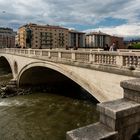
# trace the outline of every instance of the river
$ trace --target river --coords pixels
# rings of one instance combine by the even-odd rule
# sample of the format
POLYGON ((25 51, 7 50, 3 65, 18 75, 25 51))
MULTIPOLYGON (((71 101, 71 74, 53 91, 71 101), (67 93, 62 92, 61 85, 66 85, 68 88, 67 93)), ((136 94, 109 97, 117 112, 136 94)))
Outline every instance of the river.
MULTIPOLYGON (((49 93, 35 92, 32 94, 23 96, 16 96, 4 99, 0 98, 0 139, 3 140, 65 140, 66 134, 67 131, 93 123, 97 121, 98 121, 99 116, 97 112, 96 111, 96 102, 92 102, 87 100, 82 100, 74 98, 72 98, 62 95, 49 93)), ((4 81, 8 81, 11 77, 11 76, 6 74, 1 68, 0 70, 0 82, 4 81)))

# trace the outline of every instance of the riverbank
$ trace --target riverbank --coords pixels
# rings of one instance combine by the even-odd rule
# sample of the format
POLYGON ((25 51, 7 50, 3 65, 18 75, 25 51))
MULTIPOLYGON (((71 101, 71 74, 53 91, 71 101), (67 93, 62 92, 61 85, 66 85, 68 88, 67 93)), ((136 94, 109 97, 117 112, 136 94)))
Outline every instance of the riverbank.
POLYGON ((32 93, 30 88, 22 88, 12 87, 8 86, 9 83, 12 78, 12 74, 11 73, 5 74, 7 73, 2 73, 0 76, 0 92, 1 98, 6 98, 15 96, 20 95, 28 95, 32 93))
POLYGON ((60 85, 51 85, 53 86, 47 85, 49 86, 45 85, 31 86, 26 86, 21 88, 17 88, 14 84, 15 81, 9 81, 12 79, 12 75, 10 74, 5 74, 0 76, 0 92, 1 98, 6 98, 15 96, 24 95, 28 95, 37 92, 45 93, 60 94, 58 95, 69 97, 74 99, 85 100, 92 102, 98 103, 97 102, 97 100, 83 89, 80 87, 74 86, 70 88, 67 84, 62 86, 60 85), (76 91, 76 95, 75 93, 76 91))

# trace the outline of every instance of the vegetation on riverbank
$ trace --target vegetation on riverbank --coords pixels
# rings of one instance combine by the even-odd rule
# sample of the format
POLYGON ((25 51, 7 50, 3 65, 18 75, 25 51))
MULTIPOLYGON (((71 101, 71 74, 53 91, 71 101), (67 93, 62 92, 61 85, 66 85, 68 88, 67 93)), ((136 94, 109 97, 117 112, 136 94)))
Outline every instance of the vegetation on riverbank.
POLYGON ((136 42, 138 43, 133 43, 128 46, 128 49, 140 49, 140 42, 136 42))

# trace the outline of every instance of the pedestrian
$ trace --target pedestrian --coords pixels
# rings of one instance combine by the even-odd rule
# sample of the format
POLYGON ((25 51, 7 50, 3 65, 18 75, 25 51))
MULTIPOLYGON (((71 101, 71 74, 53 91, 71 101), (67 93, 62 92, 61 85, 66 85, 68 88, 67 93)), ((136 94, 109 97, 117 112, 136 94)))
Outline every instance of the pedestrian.
POLYGON ((116 51, 117 50, 116 45, 114 42, 113 43, 110 47, 109 51, 116 51))
POLYGON ((108 44, 105 44, 104 49, 104 51, 109 51, 109 47, 108 44))

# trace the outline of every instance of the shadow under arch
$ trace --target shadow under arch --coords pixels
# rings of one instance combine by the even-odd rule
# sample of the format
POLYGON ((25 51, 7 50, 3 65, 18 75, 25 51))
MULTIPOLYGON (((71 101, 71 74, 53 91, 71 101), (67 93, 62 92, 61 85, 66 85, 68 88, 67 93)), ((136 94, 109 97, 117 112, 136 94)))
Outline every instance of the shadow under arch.
POLYGON ((11 64, 9 59, 4 56, 0 55, 0 68, 2 68, 4 72, 5 71, 7 73, 12 73, 12 77, 13 77, 13 73, 14 73, 12 68, 12 64, 11 64))
POLYGON ((140 129, 138 129, 138 131, 134 134, 132 136, 130 140, 140 140, 140 129))
MULTIPOLYGON (((88 84, 88 81, 85 81, 85 79, 81 78, 80 75, 78 75, 71 70, 69 69, 67 69, 56 64, 49 63, 45 62, 34 62, 32 63, 31 63, 22 68, 22 69, 19 73, 17 79, 18 86, 20 86, 22 81, 21 81, 23 77, 23 76, 27 70, 28 70, 35 67, 43 67, 47 68, 51 70, 53 70, 59 73, 60 73, 73 81, 79 85, 85 90, 89 93, 96 99, 100 102, 103 102, 101 101, 105 100, 105 99, 104 95, 94 86, 93 88, 93 84, 91 87, 89 82, 88 84), (100 96, 97 96, 98 95, 100 96)), ((35 76, 33 73, 32 76, 35 76)))

